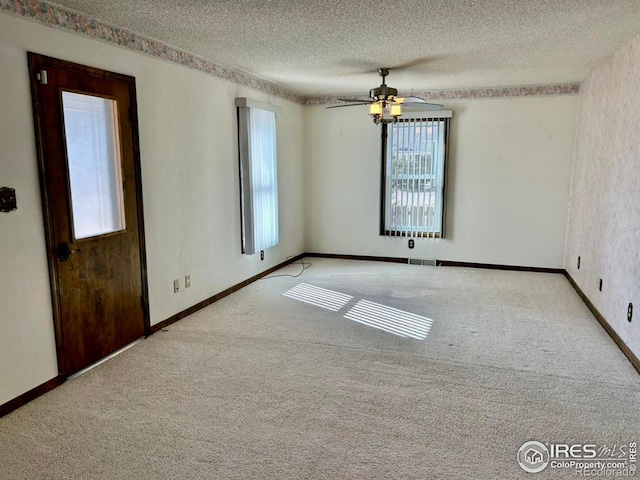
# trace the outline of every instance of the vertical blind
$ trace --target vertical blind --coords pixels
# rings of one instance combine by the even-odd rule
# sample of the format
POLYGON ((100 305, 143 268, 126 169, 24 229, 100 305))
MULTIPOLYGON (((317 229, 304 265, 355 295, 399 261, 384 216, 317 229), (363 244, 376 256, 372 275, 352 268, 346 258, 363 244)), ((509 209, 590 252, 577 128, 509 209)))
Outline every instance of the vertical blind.
POLYGON ((250 255, 279 244, 278 209, 276 128, 276 108, 265 106, 270 109, 259 108, 257 102, 247 102, 247 99, 237 99, 240 166, 242 223, 242 252, 250 255))
POLYGON ((385 234, 393 236, 428 237, 434 238, 443 237, 444 188, 446 148, 446 139, 449 123, 448 112, 442 112, 444 118, 401 119, 395 123, 390 123, 387 139, 385 201, 385 234))

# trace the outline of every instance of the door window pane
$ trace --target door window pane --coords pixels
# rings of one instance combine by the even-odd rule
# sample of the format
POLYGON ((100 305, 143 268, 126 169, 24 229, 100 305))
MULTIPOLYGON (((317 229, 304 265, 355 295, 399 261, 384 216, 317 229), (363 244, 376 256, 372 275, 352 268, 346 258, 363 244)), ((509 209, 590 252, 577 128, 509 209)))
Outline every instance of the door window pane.
POLYGON ((76 240, 125 230, 122 172, 116 100, 69 92, 63 92, 62 96, 72 210, 74 236, 76 240))

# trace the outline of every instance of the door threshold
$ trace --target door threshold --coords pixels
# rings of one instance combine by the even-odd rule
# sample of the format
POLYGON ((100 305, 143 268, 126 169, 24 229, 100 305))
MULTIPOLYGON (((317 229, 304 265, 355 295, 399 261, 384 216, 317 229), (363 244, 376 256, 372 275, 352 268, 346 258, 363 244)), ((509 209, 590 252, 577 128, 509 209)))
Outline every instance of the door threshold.
POLYGON ((67 380, 72 380, 81 376, 93 369, 131 348, 139 343, 145 339, 141 338, 133 342, 110 354, 103 358, 68 377, 67 376, 67 380))

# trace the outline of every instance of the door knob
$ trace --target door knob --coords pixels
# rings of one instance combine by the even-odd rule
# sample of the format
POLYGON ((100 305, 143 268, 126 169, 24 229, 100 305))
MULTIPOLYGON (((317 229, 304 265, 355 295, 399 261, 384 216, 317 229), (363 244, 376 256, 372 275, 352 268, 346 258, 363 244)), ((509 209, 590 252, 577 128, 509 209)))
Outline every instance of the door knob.
POLYGON ((69 261, 71 255, 75 253, 79 253, 81 251, 78 249, 72 249, 67 242, 61 242, 58 246, 58 254, 60 262, 65 262, 69 261))

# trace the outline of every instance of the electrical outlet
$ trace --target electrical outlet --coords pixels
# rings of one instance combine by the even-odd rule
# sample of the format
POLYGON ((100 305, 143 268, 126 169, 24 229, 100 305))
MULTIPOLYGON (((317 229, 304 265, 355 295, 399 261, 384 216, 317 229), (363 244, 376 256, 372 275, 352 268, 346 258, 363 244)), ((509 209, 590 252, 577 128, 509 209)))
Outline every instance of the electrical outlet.
POLYGON ((603 281, 601 278, 599 281, 599 291, 602 292, 603 285, 603 281))
POLYGON ((260 254, 260 258, 262 262, 263 261, 265 256, 264 251, 265 250, 261 250, 260 254))
POLYGON ((631 303, 628 304, 627 318, 628 322, 630 322, 632 321, 633 309, 633 304, 631 303))
POLYGON ((413 249, 415 247, 415 243, 414 239, 409 239, 408 242, 408 247, 409 249, 413 249))
POLYGON ((579 257, 578 255, 577 262, 577 269, 580 269, 581 261, 580 255, 579 257))
POLYGON ((9 212, 17 209, 15 190, 11 188, 7 187, 2 187, 0 190, 0 212, 9 212))
POLYGON ((186 275, 185 278, 185 288, 190 288, 191 284, 191 282, 190 275, 186 275))
POLYGON ((174 293, 178 293, 179 291, 179 279, 175 279, 173 283, 174 293))

